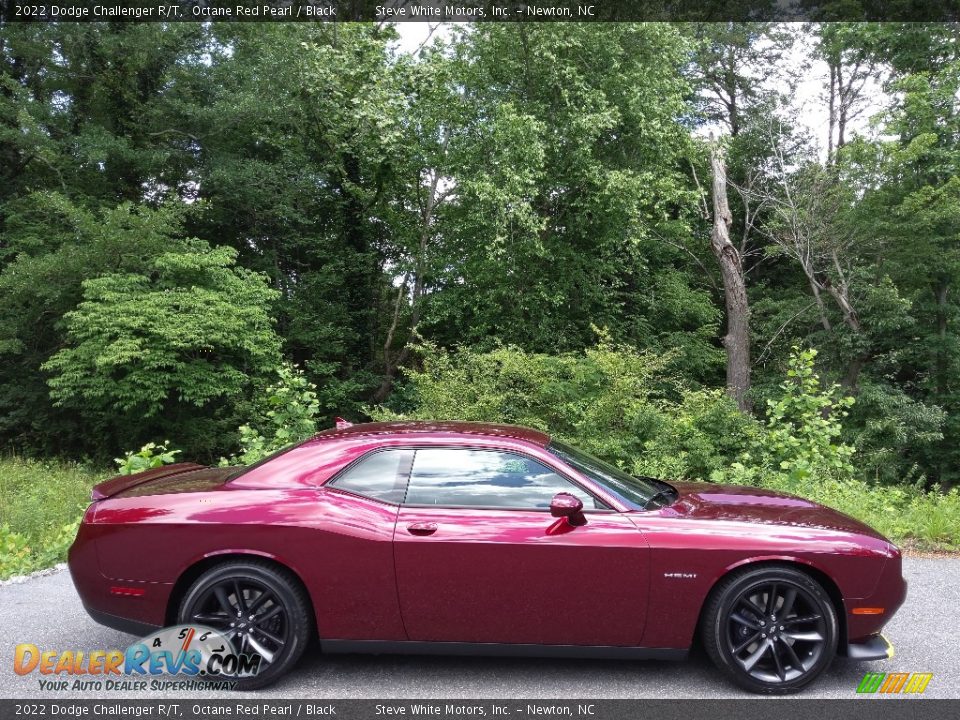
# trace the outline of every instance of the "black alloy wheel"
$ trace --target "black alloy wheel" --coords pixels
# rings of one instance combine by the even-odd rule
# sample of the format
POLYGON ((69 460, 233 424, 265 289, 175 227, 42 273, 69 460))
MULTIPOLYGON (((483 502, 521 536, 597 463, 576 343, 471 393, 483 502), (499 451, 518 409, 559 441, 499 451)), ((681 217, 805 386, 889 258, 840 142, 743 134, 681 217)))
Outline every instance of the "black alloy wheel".
POLYGON ((741 687, 761 694, 785 694, 795 692, 814 680, 835 658, 838 637, 836 612, 829 597, 820 585, 808 575, 790 567, 768 567, 736 573, 717 587, 708 602, 703 629, 705 647, 712 660, 741 687))
POLYGON ((310 603, 300 583, 289 574, 266 562, 253 560, 229 562, 219 565, 206 572, 190 587, 181 604, 178 616, 180 623, 202 625, 215 629, 229 639, 238 653, 259 655, 261 659, 257 675, 240 679, 235 689, 242 690, 256 689, 272 683, 295 664, 308 644, 312 627, 310 603))

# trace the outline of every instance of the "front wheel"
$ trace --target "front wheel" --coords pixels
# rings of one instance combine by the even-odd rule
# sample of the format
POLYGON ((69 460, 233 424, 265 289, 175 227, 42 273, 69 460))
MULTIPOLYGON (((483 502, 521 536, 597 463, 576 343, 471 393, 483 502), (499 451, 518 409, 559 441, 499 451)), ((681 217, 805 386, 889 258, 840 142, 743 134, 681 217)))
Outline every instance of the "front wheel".
POLYGON ((752 692, 764 694, 786 694, 796 692, 811 682, 827 668, 835 656, 838 639, 838 622, 832 602, 820 584, 804 573, 787 567, 766 567, 738 572, 720 583, 708 601, 703 624, 703 638, 706 651, 716 665, 740 686, 752 692))
POLYGON ((261 658, 259 671, 256 675, 238 680, 236 690, 252 690, 271 684, 294 665, 301 656, 308 643, 312 626, 309 599, 299 582, 288 573, 266 562, 253 560, 226 562, 207 571, 188 590, 180 606, 178 616, 180 624, 196 624, 210 627, 222 633, 240 654, 257 654, 261 658))

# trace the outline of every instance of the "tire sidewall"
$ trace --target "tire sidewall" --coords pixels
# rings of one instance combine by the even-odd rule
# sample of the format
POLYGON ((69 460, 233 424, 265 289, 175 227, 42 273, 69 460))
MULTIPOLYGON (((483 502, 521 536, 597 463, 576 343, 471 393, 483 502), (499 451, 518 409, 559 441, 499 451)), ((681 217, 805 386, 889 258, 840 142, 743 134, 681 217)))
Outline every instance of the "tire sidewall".
POLYGON ((839 636, 837 616, 833 603, 820 584, 802 572, 787 568, 764 568, 745 572, 733 580, 721 590, 716 611, 710 619, 708 651, 715 663, 743 688, 755 693, 768 694, 787 694, 796 692, 815 680, 832 662, 836 654, 839 636), (738 597, 752 586, 772 581, 798 586, 810 594, 820 606, 819 610, 824 617, 827 635, 822 654, 815 667, 794 680, 780 683, 767 683, 752 677, 741 668, 728 646, 726 635, 728 618, 738 597))
POLYGON ((240 691, 257 689, 273 683, 289 670, 300 658, 308 642, 310 626, 309 615, 293 579, 263 563, 253 562, 232 562, 214 567, 203 574, 191 585, 180 604, 177 617, 180 623, 191 623, 191 607, 211 586, 230 578, 238 577, 256 580, 269 587, 276 595, 284 607, 289 625, 288 638, 281 658, 270 664, 266 670, 253 677, 238 680, 234 689, 240 691))

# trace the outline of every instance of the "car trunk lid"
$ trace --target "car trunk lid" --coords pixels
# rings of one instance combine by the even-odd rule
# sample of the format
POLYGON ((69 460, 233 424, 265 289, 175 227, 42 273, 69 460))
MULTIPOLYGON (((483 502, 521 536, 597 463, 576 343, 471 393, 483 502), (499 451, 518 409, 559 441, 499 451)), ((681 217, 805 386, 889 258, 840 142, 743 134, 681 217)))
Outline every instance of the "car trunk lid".
POLYGON ((129 475, 119 475, 94 486, 91 493, 91 500, 97 501, 112 497, 129 490, 151 484, 161 480, 193 471, 204 469, 203 466, 193 463, 176 463, 129 475))

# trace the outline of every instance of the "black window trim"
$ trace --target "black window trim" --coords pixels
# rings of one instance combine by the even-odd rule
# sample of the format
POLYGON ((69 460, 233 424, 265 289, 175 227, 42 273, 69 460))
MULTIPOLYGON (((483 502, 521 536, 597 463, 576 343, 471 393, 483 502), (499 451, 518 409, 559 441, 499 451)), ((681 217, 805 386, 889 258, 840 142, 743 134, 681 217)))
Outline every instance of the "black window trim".
MULTIPOLYGON (((389 451, 414 451, 405 473, 405 477, 402 482, 403 498, 405 499, 413 464, 413 458, 416 449, 403 446, 385 446, 376 448, 361 455, 353 460, 316 488, 321 489, 329 489, 355 497, 361 498, 389 506, 398 508, 402 505, 403 500, 398 503, 364 494, 353 490, 336 486, 335 484, 354 468, 369 458, 376 454, 389 451)), ((398 468, 398 476, 395 480, 395 484, 400 480, 400 476, 404 474, 398 468)))
POLYGON ((519 451, 493 446, 461 445, 433 445, 412 444, 408 445, 384 446, 366 452, 353 460, 316 488, 328 489, 393 507, 405 507, 421 509, 471 509, 537 512, 550 513, 549 508, 534 508, 513 506, 445 505, 405 503, 413 468, 416 460, 416 451, 426 449, 454 449, 495 451, 518 456, 539 463, 607 507, 601 508, 583 508, 584 514, 608 514, 621 512, 610 506, 608 502, 568 474, 548 465, 537 458, 519 451), (403 482, 403 499, 397 503, 374 497, 336 486, 335 483, 358 464, 377 453, 388 451, 405 451, 413 451, 413 456, 403 482))
POLYGON ((413 468, 416 462, 416 451, 426 449, 446 449, 481 450, 499 452, 512 455, 533 461, 546 468, 606 507, 602 508, 583 508, 583 513, 599 513, 606 514, 619 512, 603 499, 566 473, 560 471, 537 458, 516 450, 493 446, 461 445, 416 445, 406 449, 414 449, 414 458, 407 476, 406 486, 401 507, 405 507, 421 509, 466 509, 520 511, 550 513, 550 508, 535 508, 516 506, 445 505, 414 503, 407 503, 406 500, 413 468))

